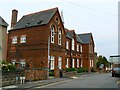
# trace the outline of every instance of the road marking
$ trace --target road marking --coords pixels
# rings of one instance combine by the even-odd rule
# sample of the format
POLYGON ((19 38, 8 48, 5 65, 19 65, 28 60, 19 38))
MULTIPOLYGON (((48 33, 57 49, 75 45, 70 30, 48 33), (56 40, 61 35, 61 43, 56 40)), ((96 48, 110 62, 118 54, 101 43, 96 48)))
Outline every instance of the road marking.
POLYGON ((72 80, 64 80, 66 81, 62 81, 49 84, 41 86, 35 87, 36 88, 41 88, 53 85, 62 83, 67 82, 72 80))

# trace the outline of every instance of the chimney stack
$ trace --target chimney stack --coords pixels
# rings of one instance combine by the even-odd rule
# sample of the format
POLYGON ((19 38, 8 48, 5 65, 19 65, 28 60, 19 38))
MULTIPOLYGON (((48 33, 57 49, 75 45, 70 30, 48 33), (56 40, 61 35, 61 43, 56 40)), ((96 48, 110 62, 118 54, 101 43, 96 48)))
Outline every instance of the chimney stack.
POLYGON ((17 20, 17 17, 18 11, 15 9, 12 10, 12 11, 11 24, 11 28, 14 28, 12 27, 16 24, 17 20))

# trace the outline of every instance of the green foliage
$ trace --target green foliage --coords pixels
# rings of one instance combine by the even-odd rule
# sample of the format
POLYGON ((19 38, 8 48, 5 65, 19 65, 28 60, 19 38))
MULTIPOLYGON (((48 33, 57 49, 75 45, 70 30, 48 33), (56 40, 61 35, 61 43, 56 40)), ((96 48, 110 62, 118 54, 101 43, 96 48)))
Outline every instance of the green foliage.
POLYGON ((16 69, 17 68, 13 65, 9 65, 7 66, 10 72, 11 71, 15 71, 16 69))
POLYGON ((8 62, 4 60, 2 60, 2 64, 8 65, 8 62))
POLYGON ((77 69, 77 73, 87 72, 86 71, 86 69, 82 67, 78 68, 77 69))
POLYGON ((109 66, 111 64, 107 61, 106 57, 102 56, 99 56, 98 59, 97 64, 97 68, 99 68, 101 64, 104 64, 104 68, 109 66))
POLYGON ((54 76, 54 70, 50 70, 49 72, 49 76, 54 76))
POLYGON ((4 60, 2 60, 1 64, 2 62, 2 71, 15 71, 16 69, 17 68, 13 65, 4 60))
POLYGON ((81 67, 79 68, 66 68, 65 70, 66 72, 77 71, 77 73, 88 72, 88 69, 81 67))
POLYGON ((76 71, 76 68, 66 68, 65 71, 68 72, 72 71, 76 71))
POLYGON ((8 67, 6 66, 2 66, 2 70, 4 71, 8 71, 8 67))

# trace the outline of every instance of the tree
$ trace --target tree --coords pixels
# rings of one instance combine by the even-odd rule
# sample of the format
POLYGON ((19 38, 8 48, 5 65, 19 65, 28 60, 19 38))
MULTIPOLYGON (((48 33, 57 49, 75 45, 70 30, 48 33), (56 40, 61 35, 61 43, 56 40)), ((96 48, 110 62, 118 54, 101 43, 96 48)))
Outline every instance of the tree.
POLYGON ((100 68, 101 65, 103 65, 103 68, 109 67, 110 63, 107 61, 106 57, 102 56, 99 56, 98 59, 97 64, 97 68, 100 68))

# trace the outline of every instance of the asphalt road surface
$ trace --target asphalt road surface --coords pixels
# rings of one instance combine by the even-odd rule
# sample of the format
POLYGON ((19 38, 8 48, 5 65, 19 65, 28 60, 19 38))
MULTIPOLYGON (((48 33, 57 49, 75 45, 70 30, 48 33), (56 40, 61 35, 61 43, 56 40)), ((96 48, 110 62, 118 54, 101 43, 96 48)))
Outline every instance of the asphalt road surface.
POLYGON ((117 80, 118 82, 118 78, 116 77, 112 77, 110 73, 103 73, 99 74, 95 73, 93 74, 81 75, 78 77, 74 77, 74 79, 72 79, 60 82, 52 83, 48 85, 34 87, 37 88, 118 88, 119 86, 117 80))

